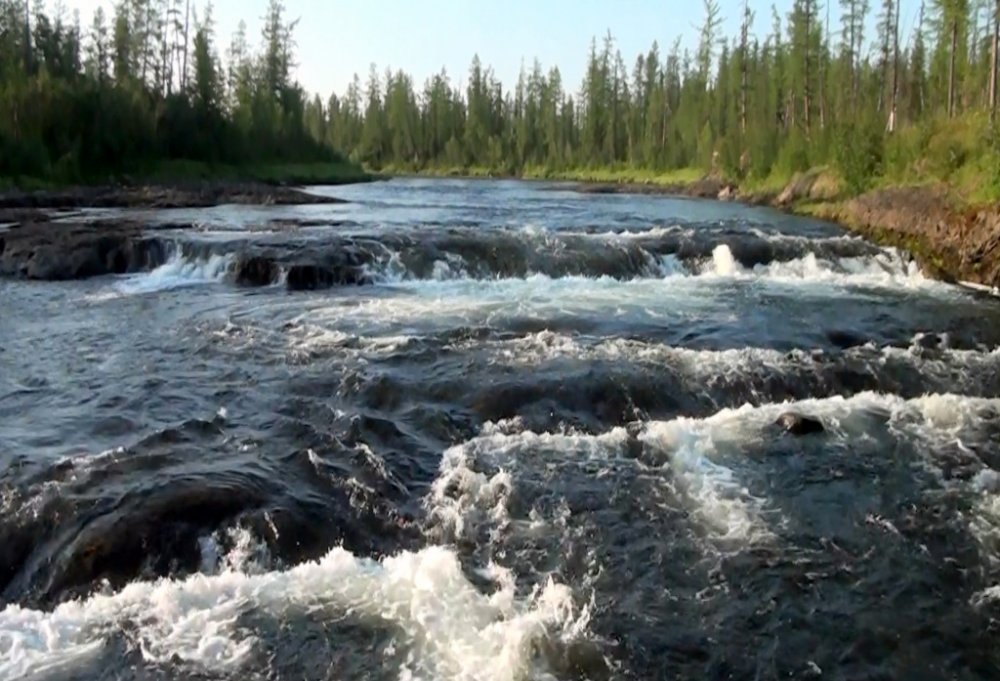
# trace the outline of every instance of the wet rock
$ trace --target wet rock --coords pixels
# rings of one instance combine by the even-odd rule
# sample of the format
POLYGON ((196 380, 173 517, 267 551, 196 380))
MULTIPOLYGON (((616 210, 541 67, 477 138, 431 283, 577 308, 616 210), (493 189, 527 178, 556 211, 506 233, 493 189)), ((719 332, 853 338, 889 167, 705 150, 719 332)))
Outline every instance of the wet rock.
POLYGON ((286 282, 289 290, 312 290, 328 288, 335 286, 362 285, 371 283, 370 277, 365 274, 361 268, 347 265, 296 264, 289 267, 286 282))
POLYGON ((289 290, 312 290, 331 287, 336 283, 332 271, 321 266, 301 264, 290 266, 286 282, 289 290))
POLYGON ((631 421, 624 426, 629 437, 635 439, 639 438, 645 431, 645 423, 642 421, 631 421))
POLYGON ((913 345, 924 350, 936 350, 941 349, 947 345, 941 335, 934 333, 922 333, 917 335, 914 339, 913 345))
POLYGON ((826 332, 826 337, 832 344, 841 349, 846 349, 863 345, 868 341, 859 334, 851 331, 838 329, 831 329, 826 332))
POLYGON ((775 424, 789 434, 797 436, 803 436, 811 434, 821 433, 825 431, 825 427, 819 419, 793 412, 787 412, 779 416, 775 424))
POLYGON ((240 259, 236 266, 236 284, 243 286, 268 286, 277 282, 280 276, 280 267, 273 259, 263 256, 254 256, 240 259))
POLYGON ((0 252, 0 275, 18 276, 42 280, 69 280, 149 270, 165 262, 168 252, 167 245, 158 239, 144 236, 138 226, 130 223, 96 223, 84 225, 51 223, 33 223, 9 230, 4 236, 4 247, 0 252))

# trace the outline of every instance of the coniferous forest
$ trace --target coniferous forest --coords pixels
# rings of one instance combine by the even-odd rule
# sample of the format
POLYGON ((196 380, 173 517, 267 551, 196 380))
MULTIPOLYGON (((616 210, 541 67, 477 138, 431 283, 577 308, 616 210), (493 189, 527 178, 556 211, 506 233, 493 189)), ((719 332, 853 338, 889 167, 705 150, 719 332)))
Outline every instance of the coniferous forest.
POLYGON ((270 0, 257 49, 242 27, 222 52, 212 27, 211 8, 185 0, 121 0, 110 17, 98 11, 90 27, 20 0, 0 0, 0 175, 85 175, 93 170, 113 171, 162 158, 231 163, 337 160, 339 152, 371 168, 400 171, 477 172, 554 176, 607 169, 654 176, 682 168, 713 172, 745 182, 764 182, 816 166, 834 168, 847 187, 858 192, 880 178, 896 181, 944 180, 963 184, 986 198, 1000 195, 1000 144, 996 130, 999 0, 924 0, 911 31, 901 31, 900 0, 830 0, 836 7, 813 0, 796 0, 788 14, 749 1, 741 4, 737 35, 723 35, 720 2, 706 0, 696 49, 682 49, 680 39, 625 60, 610 33, 591 43, 583 83, 565 83, 557 66, 530 65, 515 84, 504 84, 475 56, 467 74, 438 73, 421 85, 403 71, 381 71, 373 65, 364 82, 358 75, 344 93, 309 97, 293 79, 295 22, 287 20, 280 0, 270 0), (757 12, 768 12, 771 28, 762 36, 753 31, 757 12))
POLYGON ((110 17, 99 7, 89 27, 80 26, 79 17, 47 12, 43 2, 0 0, 0 176, 46 178, 62 181, 103 177, 110 173, 149 171, 165 160, 178 160, 241 165, 271 162, 336 163, 341 157, 323 141, 311 137, 305 125, 306 94, 292 78, 294 22, 286 20, 284 6, 277 0, 268 4, 258 50, 252 50, 245 29, 234 36, 223 67, 213 26, 211 5, 197 7, 189 0, 121 0, 110 17))

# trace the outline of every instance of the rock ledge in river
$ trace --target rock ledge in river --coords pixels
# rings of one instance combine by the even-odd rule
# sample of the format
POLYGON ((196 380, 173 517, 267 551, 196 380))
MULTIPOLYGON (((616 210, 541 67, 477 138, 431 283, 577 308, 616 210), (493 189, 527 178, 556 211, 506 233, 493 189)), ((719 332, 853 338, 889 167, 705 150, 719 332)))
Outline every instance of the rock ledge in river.
POLYGON ((778 417, 775 424, 783 429, 786 433, 797 436, 801 436, 824 432, 825 428, 822 422, 816 418, 792 412, 787 412, 778 417))

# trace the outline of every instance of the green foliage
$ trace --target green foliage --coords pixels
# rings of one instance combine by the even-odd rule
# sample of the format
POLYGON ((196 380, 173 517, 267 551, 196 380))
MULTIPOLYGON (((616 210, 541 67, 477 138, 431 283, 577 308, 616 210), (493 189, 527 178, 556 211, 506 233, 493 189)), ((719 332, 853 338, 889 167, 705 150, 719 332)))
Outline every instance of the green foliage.
POLYGON ((175 181, 180 180, 253 180, 270 184, 332 185, 355 182, 361 179, 372 179, 370 175, 359 173, 355 166, 345 160, 322 163, 259 163, 238 165, 214 164, 183 159, 174 159, 167 161, 163 161, 143 170, 143 176, 153 180, 175 181))
POLYGON ((844 184, 850 193, 857 194, 866 191, 880 172, 883 158, 883 136, 877 122, 870 121, 859 121, 854 125, 842 125, 836 130, 834 159, 844 184))
POLYGON ((803 133, 799 129, 794 129, 781 146, 773 169, 783 176, 790 176, 798 172, 802 172, 810 168, 810 160, 808 143, 803 133))
POLYGON ((847 191, 858 192, 878 182, 948 181, 961 186, 971 197, 997 196, 997 142, 988 122, 990 65, 988 5, 970 0, 928 0, 910 30, 901 31, 899 0, 840 0, 841 30, 829 28, 819 0, 792 0, 785 15, 772 8, 769 35, 754 36, 751 3, 744 4, 737 36, 724 37, 719 2, 705 0, 696 49, 685 51, 679 38, 662 51, 658 44, 627 62, 610 33, 591 42, 582 84, 564 83, 560 71, 535 62, 508 88, 477 56, 456 83, 443 70, 420 85, 405 73, 372 69, 364 83, 357 75, 345 91, 328 97, 307 96, 294 80, 294 23, 286 20, 282 0, 268 0, 258 50, 251 47, 243 24, 220 60, 209 9, 196 0, 117 0, 112 13, 96 12, 87 33, 25 0, 0 0, 0 177, 34 176, 67 181, 141 172, 175 159, 210 173, 234 167, 278 169, 308 181, 314 171, 299 173, 290 163, 360 172, 355 163, 406 171, 609 178, 613 181, 672 181, 675 171, 720 174, 766 191, 813 166, 835 167, 847 191))
MULTIPOLYGON (((985 120, 989 73, 985 36, 972 11, 981 5, 967 0, 928 0, 927 11, 918 13, 911 31, 900 27, 899 0, 840 0, 842 26, 834 31, 826 24, 823 4, 815 0, 794 0, 786 16, 773 9, 770 35, 752 36, 752 22, 744 18, 736 38, 723 40, 717 2, 705 2, 697 50, 684 53, 678 39, 664 55, 656 43, 627 69, 611 35, 591 42, 582 84, 575 90, 564 85, 557 69, 545 72, 539 64, 522 73, 515 88, 504 89, 488 66, 473 58, 464 91, 452 86, 446 73, 433 77, 418 95, 401 73, 392 77, 393 96, 386 81, 369 88, 368 106, 342 107, 328 111, 333 129, 352 132, 331 138, 374 167, 390 166, 412 170, 487 168, 492 173, 598 178, 607 176, 649 178, 678 169, 696 168, 702 173, 715 171, 765 191, 814 166, 835 166, 847 191, 859 192, 879 181, 960 180, 978 188, 971 175, 994 176, 985 156, 986 138, 968 135, 966 118, 985 120), (957 56, 955 118, 938 120, 938 112, 946 111, 950 89, 940 80, 953 52, 957 56), (890 111, 896 113, 890 130, 890 111)), ((752 16, 749 2, 741 14, 752 16)))
POLYGON ((60 14, 47 16, 42 3, 33 4, 28 41, 24 40, 25 0, 0 0, 0 176, 15 178, 36 177, 58 182, 103 181, 114 175, 140 173, 175 158, 212 166, 241 165, 277 168, 288 162, 323 164, 336 168, 335 178, 346 172, 362 175, 327 143, 306 131, 304 93, 290 78, 293 24, 285 23, 281 3, 271 2, 263 37, 265 50, 258 59, 245 46, 231 54, 229 78, 224 75, 215 46, 210 7, 201 10, 177 0, 130 0, 117 3, 110 25, 102 9, 96 12, 89 36, 85 39, 77 25, 66 24, 60 14))

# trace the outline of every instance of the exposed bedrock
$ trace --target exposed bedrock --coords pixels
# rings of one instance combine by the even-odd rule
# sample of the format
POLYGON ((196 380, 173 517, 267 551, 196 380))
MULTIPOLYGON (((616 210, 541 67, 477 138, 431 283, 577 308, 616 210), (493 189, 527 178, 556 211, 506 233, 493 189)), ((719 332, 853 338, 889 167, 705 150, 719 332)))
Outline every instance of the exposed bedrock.
POLYGON ((82 207, 103 208, 189 208, 208 207, 223 204, 268 205, 289 205, 343 203, 340 199, 310 194, 294 188, 273 186, 252 182, 212 182, 176 183, 172 185, 159 186, 73 187, 52 191, 29 192, 19 191, 0 193, 0 211, 39 209, 70 209, 82 207))
POLYGON ((162 264, 169 255, 169 244, 158 238, 144 234, 139 225, 126 222, 81 225, 62 223, 32 223, 10 229, 0 239, 0 274, 46 280, 60 280, 79 279, 110 274, 120 274, 150 270, 162 264))

